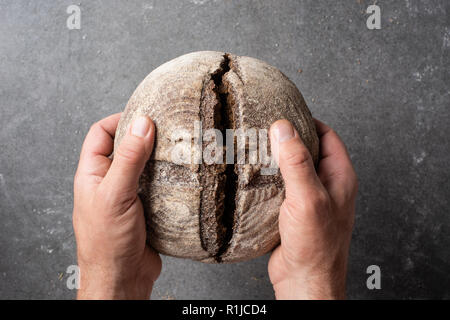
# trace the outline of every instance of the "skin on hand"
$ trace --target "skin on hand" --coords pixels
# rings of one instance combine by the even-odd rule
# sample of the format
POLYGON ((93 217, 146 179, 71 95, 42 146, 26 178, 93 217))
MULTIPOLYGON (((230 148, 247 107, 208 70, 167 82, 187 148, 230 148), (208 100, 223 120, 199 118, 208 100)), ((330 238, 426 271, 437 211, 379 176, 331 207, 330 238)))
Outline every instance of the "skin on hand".
POLYGON ((269 261, 268 271, 277 299, 345 299, 346 278, 348 254, 354 218, 355 202, 357 191, 357 178, 344 144, 335 132, 317 119, 316 125, 320 140, 320 159, 317 174, 310 154, 292 125, 286 120, 280 120, 271 125, 270 136, 273 154, 279 165, 286 186, 286 197, 280 209, 279 224, 281 243, 274 251, 269 261))
POLYGON ((92 125, 82 147, 79 164, 74 180, 74 200, 73 221, 77 245, 78 264, 80 268, 81 279, 78 299, 149 299, 153 284, 161 272, 161 260, 158 254, 146 244, 146 232, 143 206, 137 194, 138 180, 152 151, 155 137, 155 128, 153 122, 147 117, 138 117, 128 129, 119 147, 115 152, 113 161, 108 157, 113 153, 114 135, 121 113, 107 117, 92 125))
MULTIPOLYGON (((115 114, 98 122, 92 126, 84 142, 74 182, 74 204, 73 219, 81 278, 78 299, 111 299, 115 298, 146 299, 150 297, 152 287, 161 270, 161 259, 155 251, 146 245, 145 221, 142 204, 137 194, 139 177, 153 149, 155 130, 153 122, 147 117, 139 118, 131 125, 114 156, 114 161, 109 158, 113 150, 113 141, 120 114, 115 114)), ((281 244, 274 252, 269 262, 269 274, 277 299, 325 299, 344 298, 348 252, 353 223, 357 185, 357 179, 344 145, 335 132, 317 120, 316 124, 321 141, 321 157, 317 175, 308 151, 295 131, 288 121, 280 120, 273 124, 270 131, 272 149, 279 165, 286 185, 286 198, 280 209, 279 223, 281 244)))

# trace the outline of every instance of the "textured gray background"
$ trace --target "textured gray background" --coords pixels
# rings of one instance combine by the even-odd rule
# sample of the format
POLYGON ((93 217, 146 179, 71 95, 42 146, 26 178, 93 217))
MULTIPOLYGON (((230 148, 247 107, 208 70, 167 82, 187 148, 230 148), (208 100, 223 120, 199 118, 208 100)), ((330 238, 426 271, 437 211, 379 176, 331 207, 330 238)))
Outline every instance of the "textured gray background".
MULTIPOLYGON (((163 1, 82 1, 82 30, 67 30, 66 25, 68 1, 0 1, 0 298, 73 298, 75 293, 66 288, 66 266, 76 264, 74 239, 71 221, 72 199, 72 182, 82 141, 90 125, 101 118, 122 110, 136 86, 150 71, 166 61, 188 52, 200 50, 221 50, 260 58, 278 67, 295 82, 302 92, 313 114, 336 129, 347 144, 360 179, 356 221, 350 256, 348 293, 350 298, 450 298, 449 202, 450 194, 449 145, 450 127, 449 67, 450 46, 449 1, 380 1, 383 29, 370 31, 366 27, 368 1, 231 1, 207 0, 163 1), (372 263, 382 268, 382 290, 370 291, 365 287, 366 269, 372 263)), ((164 257, 162 274, 154 288, 153 297, 160 299, 198 298, 203 299, 274 298, 267 275, 266 256, 249 262, 224 266, 210 265, 164 257)))

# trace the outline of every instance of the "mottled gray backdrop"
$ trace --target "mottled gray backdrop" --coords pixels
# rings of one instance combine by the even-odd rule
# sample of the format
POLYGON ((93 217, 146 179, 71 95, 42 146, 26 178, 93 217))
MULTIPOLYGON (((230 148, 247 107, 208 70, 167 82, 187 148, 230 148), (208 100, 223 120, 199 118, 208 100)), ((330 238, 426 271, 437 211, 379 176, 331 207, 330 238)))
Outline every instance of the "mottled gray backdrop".
MULTIPOLYGON (((66 288, 66 267, 76 263, 74 238, 71 221, 72 199, 72 182, 82 141, 92 123, 110 114, 121 111, 135 88, 150 71, 166 61, 188 52, 202 50, 216 50, 257 57, 279 68, 298 85, 314 115, 336 129, 348 146, 361 183, 349 264, 348 291, 349 298, 450 298, 450 243, 449 232, 450 176, 449 161, 450 111, 449 80, 450 48, 449 1, 376 1, 381 9, 381 30, 368 30, 366 25, 368 1, 275 1, 202 0, 158 1, 12 1, 0 0, 0 298, 74 298, 75 292, 66 288), (382 274, 382 289, 371 291, 366 288, 366 267, 373 264, 380 265, 382 274), (81 30, 68 30, 66 7, 71 4, 81 5, 81 30)), ((267 256, 249 262, 231 265, 210 265, 164 257, 162 274, 154 288, 153 297, 157 299, 197 298, 202 299, 271 299, 274 295, 266 272, 267 256)))

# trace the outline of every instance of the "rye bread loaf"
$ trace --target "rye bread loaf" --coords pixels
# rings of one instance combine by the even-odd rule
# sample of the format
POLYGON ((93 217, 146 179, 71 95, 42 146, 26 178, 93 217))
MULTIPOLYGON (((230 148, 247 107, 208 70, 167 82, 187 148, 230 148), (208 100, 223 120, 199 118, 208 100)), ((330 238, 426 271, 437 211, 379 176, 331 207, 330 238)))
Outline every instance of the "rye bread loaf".
POLYGON ((146 217, 149 243, 153 248, 163 254, 206 262, 237 262, 257 257, 271 250, 279 243, 278 222, 279 209, 284 197, 284 185, 279 171, 273 175, 261 175, 262 165, 245 163, 241 164, 177 164, 172 161, 171 153, 178 142, 172 138, 172 132, 181 128, 193 133, 195 121, 201 121, 202 129, 268 129, 273 122, 279 119, 287 119, 293 123, 317 164, 319 143, 311 115, 302 96, 294 84, 279 70, 257 59, 220 52, 204 51, 187 54, 163 64, 148 75, 138 87, 130 99, 122 116, 116 133, 115 148, 119 145, 128 125, 139 115, 148 115, 156 124, 156 139, 154 151, 140 179, 139 194, 143 203, 146 217))

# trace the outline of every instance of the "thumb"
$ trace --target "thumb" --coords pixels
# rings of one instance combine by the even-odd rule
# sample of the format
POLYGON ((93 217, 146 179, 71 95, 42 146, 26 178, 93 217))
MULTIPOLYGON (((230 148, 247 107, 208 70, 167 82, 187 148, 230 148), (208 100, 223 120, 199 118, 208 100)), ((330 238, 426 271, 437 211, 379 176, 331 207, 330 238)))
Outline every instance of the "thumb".
POLYGON ((290 201, 306 201, 311 193, 317 191, 321 186, 320 181, 315 171, 314 165, 310 153, 302 141, 298 133, 289 121, 283 119, 273 123, 270 129, 270 137, 272 149, 272 154, 275 158, 278 164, 285 183, 286 191, 286 199, 290 201))
POLYGON ((152 151, 154 142, 155 130, 154 124, 150 118, 146 116, 138 116, 129 127, 118 148, 114 153, 114 157, 111 165, 103 181, 108 186, 112 186, 115 190, 109 190, 119 196, 135 194, 137 190, 139 178, 152 151))

